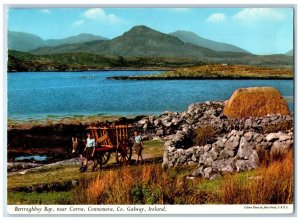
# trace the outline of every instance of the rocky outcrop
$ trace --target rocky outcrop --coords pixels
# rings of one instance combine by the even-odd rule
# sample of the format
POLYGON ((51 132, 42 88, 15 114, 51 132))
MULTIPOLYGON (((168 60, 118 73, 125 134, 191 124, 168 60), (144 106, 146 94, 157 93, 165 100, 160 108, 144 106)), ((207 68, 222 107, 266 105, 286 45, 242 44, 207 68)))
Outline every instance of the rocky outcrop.
POLYGON ((293 136, 292 132, 286 133, 276 133, 276 139, 269 140, 269 138, 274 136, 274 134, 262 134, 254 132, 248 132, 233 130, 225 135, 217 138, 217 141, 211 144, 207 144, 203 146, 193 146, 187 149, 176 148, 176 141, 172 140, 165 143, 164 151, 163 166, 164 168, 175 167, 181 165, 189 165, 194 164, 200 166, 192 174, 192 176, 201 176, 209 179, 213 179, 226 173, 238 172, 241 171, 254 169, 258 167, 260 162, 258 151, 264 151, 269 152, 272 156, 280 154, 284 154, 293 147, 293 136))
POLYGON ((258 117, 265 116, 269 114, 277 114, 288 115, 289 111, 288 107, 285 101, 280 94, 275 88, 269 87, 251 87, 249 88, 242 88, 238 89, 233 93, 231 97, 226 103, 224 109, 224 114, 228 117, 239 118, 252 116, 253 117, 258 117))
POLYGON ((143 118, 136 123, 136 127, 141 129, 147 138, 151 139, 157 137, 165 140, 163 160, 162 166, 165 168, 175 167, 181 165, 194 165, 198 168, 190 173, 194 176, 200 176, 209 179, 214 179, 226 173, 236 172, 254 169, 259 166, 261 152, 264 152, 272 157, 280 154, 284 154, 293 147, 293 115, 272 114, 260 117, 228 118, 223 114, 224 103, 220 102, 204 102, 190 105, 187 110, 180 113, 176 112, 167 112, 157 117, 153 116, 143 118), (202 146, 196 145, 193 142, 194 133, 197 128, 207 126, 214 127, 216 135, 213 141, 202 146))

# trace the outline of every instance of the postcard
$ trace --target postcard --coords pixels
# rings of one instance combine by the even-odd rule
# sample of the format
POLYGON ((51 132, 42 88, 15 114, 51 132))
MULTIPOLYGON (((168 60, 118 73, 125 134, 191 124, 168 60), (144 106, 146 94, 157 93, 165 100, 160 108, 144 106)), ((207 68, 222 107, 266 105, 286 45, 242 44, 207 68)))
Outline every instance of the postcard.
POLYGON ((240 7, 195 6, 169 7, 149 6, 145 7, 69 6, 50 5, 46 7, 10 5, 6 7, 6 35, 7 74, 7 125, 6 194, 6 212, 11 215, 152 215, 189 214, 199 215, 244 214, 293 214, 295 201, 294 144, 294 71, 294 19, 296 11, 293 5, 240 7))

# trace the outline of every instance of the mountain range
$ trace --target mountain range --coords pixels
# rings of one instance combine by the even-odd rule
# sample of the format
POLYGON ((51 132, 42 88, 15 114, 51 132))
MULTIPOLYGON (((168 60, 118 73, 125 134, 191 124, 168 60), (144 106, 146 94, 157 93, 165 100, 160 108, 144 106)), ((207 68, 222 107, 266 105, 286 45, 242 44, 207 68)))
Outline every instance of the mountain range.
MULTIPOLYGON (((77 44, 89 42, 99 40, 109 40, 101 36, 94 35, 85 33, 70 37, 62 39, 54 39, 44 40, 36 35, 20 32, 8 31, 8 49, 26 52, 42 47, 53 47, 62 45, 67 44, 77 44)), ((201 37, 192 32, 182 31, 177 31, 169 34, 185 43, 189 43, 198 46, 216 51, 241 52, 246 53, 250 53, 243 49, 230 44, 223 43, 214 41, 207 39, 201 37)), ((126 33, 125 37, 132 37, 132 35, 140 35, 140 37, 157 37, 159 38, 158 33, 167 36, 167 35, 156 31, 156 36, 155 35, 153 30, 144 26, 136 26, 126 33)), ((79 45, 78 47, 77 45, 76 50, 81 50, 79 45)), ((119 42, 117 39, 112 42, 114 43, 119 42)), ((170 36, 164 40, 172 39, 170 36)), ((88 46, 89 48, 90 44, 87 44, 82 47, 88 46)), ((74 50, 69 47, 69 49, 63 49, 66 50, 74 50)))
POLYGON ((201 37, 194 33, 189 31, 177 31, 169 34, 172 35, 176 37, 182 41, 186 43, 190 43, 198 46, 205 47, 212 50, 217 51, 223 51, 238 52, 249 53, 249 52, 243 49, 231 44, 223 43, 214 41, 201 37))
POLYGON ((107 56, 138 57, 149 57, 172 58, 186 58, 201 59, 222 58, 226 57, 231 58, 244 56, 250 54, 243 52, 217 52, 208 48, 192 44, 188 42, 184 42, 176 37, 152 29, 145 26, 136 26, 131 29, 120 36, 110 40, 98 40, 75 44, 68 44, 51 47, 43 47, 32 50, 30 53, 42 55, 43 54, 72 53, 76 52, 97 54, 107 56))
POLYGON ((284 54, 288 56, 293 56, 294 54, 294 52, 292 48, 291 50, 290 50, 286 53, 284 54))
POLYGON ((97 40, 108 40, 108 39, 101 36, 90 34, 83 33, 78 35, 73 36, 61 39, 51 39, 45 40, 40 37, 36 35, 22 32, 8 31, 8 49, 11 50, 15 50, 19 51, 26 52, 33 50, 40 47, 45 47, 49 46, 51 47, 66 44, 73 44, 87 42, 97 40))
MULTIPOLYGON (((179 31, 171 34, 167 34, 157 31, 145 26, 135 26, 120 36, 112 39, 104 39, 100 36, 96 36, 88 34, 74 36, 66 39, 54 40, 44 40, 36 36, 28 34, 21 34, 27 38, 17 41, 16 37, 9 39, 9 49, 14 49, 9 51, 9 63, 12 70, 19 70, 21 66, 25 70, 33 66, 33 70, 57 70, 57 66, 61 70, 79 70, 118 67, 132 67, 136 68, 147 67, 178 67, 183 63, 187 66, 198 63, 218 63, 272 66, 280 67, 293 65, 293 56, 289 56, 282 54, 261 56, 252 54, 236 46, 208 40, 189 32, 185 32, 179 31), (94 59, 92 63, 89 62, 93 56, 97 57, 101 56, 101 62, 94 59), (27 53, 16 53, 19 51, 23 52, 27 50, 27 53), (220 49, 213 50, 216 46, 220 49), (19 49, 15 47, 19 45, 19 49), (14 65, 15 61, 18 65, 14 65)), ((17 35, 10 32, 10 34, 17 35)))

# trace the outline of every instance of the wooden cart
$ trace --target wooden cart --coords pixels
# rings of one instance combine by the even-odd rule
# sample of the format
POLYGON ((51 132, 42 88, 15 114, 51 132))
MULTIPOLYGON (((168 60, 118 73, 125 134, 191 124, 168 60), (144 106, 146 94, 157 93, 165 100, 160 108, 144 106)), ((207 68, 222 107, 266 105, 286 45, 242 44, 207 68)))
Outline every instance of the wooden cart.
POLYGON ((131 160, 133 143, 130 139, 130 133, 133 127, 129 125, 117 125, 119 126, 101 127, 88 127, 87 129, 90 133, 94 135, 96 142, 95 161, 95 167, 97 166, 96 161, 102 168, 102 165, 106 164, 110 158, 110 156, 114 151, 116 158, 117 163, 127 163, 131 160))

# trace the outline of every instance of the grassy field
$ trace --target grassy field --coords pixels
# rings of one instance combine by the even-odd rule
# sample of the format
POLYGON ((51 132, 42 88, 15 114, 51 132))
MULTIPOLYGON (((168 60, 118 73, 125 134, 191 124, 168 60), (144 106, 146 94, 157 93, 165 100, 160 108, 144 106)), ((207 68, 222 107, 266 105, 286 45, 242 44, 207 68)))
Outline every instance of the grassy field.
MULTIPOLYGON (((286 157, 262 166, 258 169, 234 174, 229 174, 215 180, 206 180, 201 178, 191 179, 188 178, 192 171, 196 169, 195 165, 171 168, 166 171, 163 170, 160 163, 153 162, 142 165, 127 165, 120 167, 109 161, 109 167, 100 172, 93 172, 79 173, 77 166, 65 166, 55 167, 41 171, 31 172, 24 175, 13 175, 8 177, 8 190, 17 187, 34 185, 45 183, 62 182, 75 179, 79 181, 79 185, 73 188, 69 191, 46 191, 39 193, 35 191, 27 193, 26 192, 8 191, 8 204, 249 204, 247 203, 260 204, 293 203, 294 188, 293 183, 294 179, 293 174, 293 153, 291 151, 286 157)), ((145 144, 144 155, 145 159, 151 159, 162 156, 162 142, 158 141, 147 141, 145 144)))
POLYGON ((293 79, 293 68, 277 68, 263 67, 243 65, 230 65, 214 64, 209 65, 204 65, 191 67, 179 68, 173 71, 163 72, 165 73, 147 75, 135 76, 121 76, 111 77, 111 79, 115 79, 120 80, 124 79, 141 80, 151 80, 189 79, 293 79))

